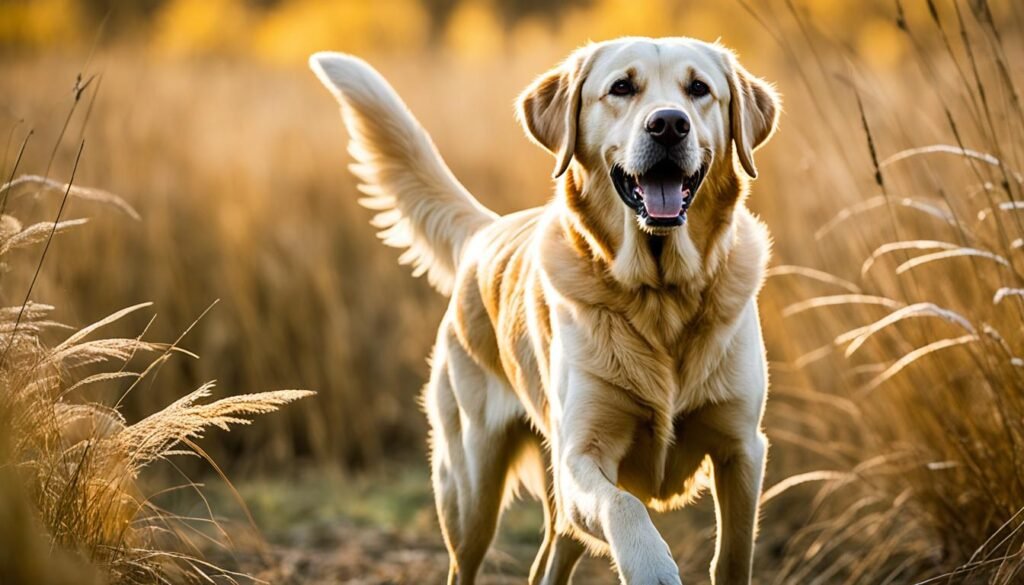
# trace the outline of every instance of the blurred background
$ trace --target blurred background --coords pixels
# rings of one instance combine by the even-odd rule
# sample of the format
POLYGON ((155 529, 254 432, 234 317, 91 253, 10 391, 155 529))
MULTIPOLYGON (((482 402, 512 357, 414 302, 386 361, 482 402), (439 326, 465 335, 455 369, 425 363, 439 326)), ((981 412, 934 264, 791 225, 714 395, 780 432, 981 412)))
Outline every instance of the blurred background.
MULTIPOLYGON (((417 400, 445 299, 397 265, 397 253, 380 245, 356 196, 337 105, 306 68, 308 54, 325 49, 354 52, 382 70, 432 136, 457 177, 486 205, 502 213, 542 204, 551 196, 549 156, 527 141, 513 118, 512 101, 529 82, 583 43, 624 35, 691 36, 732 46, 748 70, 774 83, 785 99, 779 134, 757 155, 760 173, 749 202, 775 235, 773 270, 761 298, 773 385, 765 426, 773 443, 758 560, 758 583, 909 583, 947 574, 951 582, 1014 583, 1021 565, 1020 511, 1024 505, 1024 396, 1018 355, 1024 355, 1020 202, 1024 147, 1024 112, 1020 99, 1024 7, 1020 2, 975 0, 630 0, 0 0, 0 140, 4 140, 3 181, 26 172, 68 182, 81 141, 85 140, 74 184, 101 188, 122 198, 139 216, 100 202, 36 192, 10 199, 8 211, 25 222, 88 217, 90 222, 53 238, 36 279, 40 247, 7 256, 0 290, 5 306, 19 306, 35 277, 30 299, 56 306, 53 319, 80 328, 137 301, 155 304, 112 325, 112 335, 174 342, 201 357, 174 356, 128 395, 120 407, 128 422, 139 420, 213 379, 222 395, 276 388, 308 388, 319 393, 237 432, 210 431, 200 445, 233 479, 266 538, 220 552, 229 564, 273 582, 440 582, 447 567, 426 480, 425 425, 417 400)), ((710 497, 661 522, 690 582, 704 583, 714 537, 710 497)), ((539 537, 539 511, 527 504, 514 508, 487 566, 488 583, 521 582, 539 537)), ((129 383, 110 379, 75 391, 79 399, 113 404, 129 383)), ((585 564, 583 582, 615 582, 605 560, 585 564)), ((229 519, 245 517, 226 489, 213 488, 229 519)), ((207 477, 209 465, 180 463, 192 476, 207 477)))

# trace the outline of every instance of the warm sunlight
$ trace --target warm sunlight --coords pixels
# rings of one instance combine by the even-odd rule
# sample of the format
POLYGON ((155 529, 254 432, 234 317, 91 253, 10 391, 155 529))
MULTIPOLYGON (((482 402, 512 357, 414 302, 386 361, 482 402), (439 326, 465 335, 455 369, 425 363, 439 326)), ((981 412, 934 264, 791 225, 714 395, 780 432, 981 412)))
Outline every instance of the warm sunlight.
POLYGON ((563 584, 865 585, 919 583, 1014 585, 1024 579, 1024 101, 1024 3, 996 0, 0 0, 0 527, 0 583, 563 584))

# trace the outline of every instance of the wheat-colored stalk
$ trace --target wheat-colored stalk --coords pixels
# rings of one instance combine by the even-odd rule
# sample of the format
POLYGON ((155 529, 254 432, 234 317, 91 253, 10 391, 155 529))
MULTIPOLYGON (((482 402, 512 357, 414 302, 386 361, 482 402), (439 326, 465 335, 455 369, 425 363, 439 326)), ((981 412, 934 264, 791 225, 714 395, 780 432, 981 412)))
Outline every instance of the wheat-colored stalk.
MULTIPOLYGON (((119 380, 137 381, 155 369, 151 366, 138 373, 125 368, 134 356, 148 352, 162 352, 152 363, 163 363, 173 352, 193 355, 176 344, 152 343, 139 338, 95 337, 96 332, 152 305, 148 302, 128 307, 68 334, 64 340, 48 348, 42 335, 70 328, 50 318, 55 307, 28 301, 22 306, 0 308, 0 347, 6 348, 0 367, 0 424, 6 429, 0 444, 0 488, 7 482, 21 484, 27 497, 17 500, 28 520, 10 535, 0 535, 0 546, 7 548, 26 538, 48 540, 50 549, 65 551, 96 569, 77 574, 83 583, 98 575, 113 583, 236 582, 256 579, 206 562, 186 537, 188 519, 170 514, 153 505, 139 484, 140 473, 150 465, 181 453, 202 452, 195 442, 210 427, 224 429, 249 423, 252 416, 273 412, 284 405, 313 394, 303 390, 287 390, 232 396, 206 403, 214 384, 207 384, 141 420, 130 425, 117 408, 76 397, 84 386, 116 385, 119 380), (117 369, 76 376, 83 367, 113 364, 117 369)), ((0 217, 0 261, 13 250, 43 242, 83 223, 84 219, 24 226, 10 215, 0 217)), ((120 199, 106 193, 27 176, 0 187, 0 192, 27 185, 61 189, 81 197, 131 210, 120 199)), ((43 553, 17 560, 22 568, 46 562, 43 553)), ((17 574, 18 567, 0 566, 0 575, 17 574)))

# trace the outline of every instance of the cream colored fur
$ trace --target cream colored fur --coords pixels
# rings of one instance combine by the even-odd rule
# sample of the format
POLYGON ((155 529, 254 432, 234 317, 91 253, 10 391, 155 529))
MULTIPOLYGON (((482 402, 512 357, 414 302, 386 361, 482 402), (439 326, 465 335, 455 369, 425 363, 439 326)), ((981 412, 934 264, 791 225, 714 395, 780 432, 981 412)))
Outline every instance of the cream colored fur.
POLYGON ((557 194, 549 205, 499 218, 476 202, 450 174, 428 137, 385 81, 365 63, 345 54, 317 53, 310 66, 340 101, 367 207, 381 212, 375 221, 389 244, 406 248, 403 257, 452 298, 438 332, 424 401, 431 428, 433 482, 442 531, 451 555, 450 583, 473 584, 509 494, 520 484, 544 503, 545 540, 531 570, 530 584, 566 584, 583 550, 610 555, 624 584, 680 584, 678 565, 652 523, 649 511, 682 506, 709 482, 716 501, 718 535, 711 575, 717 585, 749 584, 767 442, 759 428, 768 386, 756 301, 770 247, 766 229, 745 207, 748 177, 756 175, 752 152, 772 134, 778 113, 778 98, 768 85, 746 72, 727 49, 695 40, 630 38, 588 45, 536 81, 520 98, 518 115, 531 138, 556 156, 557 194), (648 229, 617 196, 609 174, 613 164, 628 168, 635 153, 646 147, 642 120, 661 106, 683 109, 692 122, 686 154, 697 165, 703 152, 711 158, 709 172, 681 228, 648 229), (608 87, 626 75, 637 85, 635 96, 610 96, 608 87), (686 90, 695 77, 709 86, 710 96, 695 97, 686 90))

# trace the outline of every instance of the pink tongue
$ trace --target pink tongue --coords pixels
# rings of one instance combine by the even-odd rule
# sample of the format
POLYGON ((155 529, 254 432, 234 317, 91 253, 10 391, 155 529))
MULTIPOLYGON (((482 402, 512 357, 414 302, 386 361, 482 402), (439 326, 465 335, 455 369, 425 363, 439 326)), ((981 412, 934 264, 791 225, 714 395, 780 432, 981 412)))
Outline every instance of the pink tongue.
POLYGON ((673 218, 679 216, 682 210, 684 195, 681 181, 677 181, 670 179, 652 179, 640 178, 640 185, 643 191, 643 202, 648 216, 654 218, 673 218))

